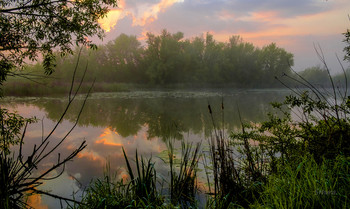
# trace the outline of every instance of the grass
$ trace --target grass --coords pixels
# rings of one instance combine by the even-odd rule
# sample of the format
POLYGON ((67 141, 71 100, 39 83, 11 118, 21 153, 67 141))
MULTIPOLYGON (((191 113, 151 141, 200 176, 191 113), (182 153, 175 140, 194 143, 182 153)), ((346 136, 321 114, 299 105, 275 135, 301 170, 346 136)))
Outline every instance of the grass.
POLYGON ((180 161, 177 166, 175 160, 176 156, 174 153, 174 142, 170 139, 167 144, 169 165, 170 169, 170 184, 169 186, 171 203, 175 205, 181 205, 184 209, 195 205, 196 203, 195 197, 198 190, 196 180, 197 182, 197 170, 199 158, 201 153, 200 148, 201 144, 198 142, 194 148, 192 143, 189 144, 183 141, 182 140, 181 147, 181 152, 180 161))
POLYGON ((82 204, 72 206, 72 208, 97 208, 95 209, 104 208, 159 208, 165 206, 163 197, 159 195, 156 189, 156 172, 154 168, 154 163, 152 163, 151 159, 147 160, 141 157, 140 160, 136 151, 135 161, 136 165, 136 173, 132 168, 124 149, 123 151, 129 176, 129 182, 126 182, 122 179, 117 179, 116 175, 110 172, 109 166, 106 166, 103 179, 97 179, 92 182, 86 190, 82 200, 82 204))
POLYGON ((343 156, 338 156, 334 161, 326 160, 321 164, 317 164, 315 160, 312 156, 305 156, 301 158, 299 163, 290 163, 286 165, 279 164, 277 172, 269 177, 267 182, 263 187, 263 191, 259 200, 250 207, 254 208, 348 208, 350 203, 350 159, 343 156))

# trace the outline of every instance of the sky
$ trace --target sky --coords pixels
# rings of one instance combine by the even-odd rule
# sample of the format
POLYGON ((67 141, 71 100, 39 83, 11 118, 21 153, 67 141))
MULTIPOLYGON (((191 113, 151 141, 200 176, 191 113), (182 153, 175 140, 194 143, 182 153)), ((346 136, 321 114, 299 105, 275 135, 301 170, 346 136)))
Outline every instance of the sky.
MULTIPOLYGON (((345 0, 219 0, 120 0, 118 8, 113 8, 104 19, 99 20, 101 27, 107 32, 102 44, 114 39, 122 33, 129 35, 136 35, 140 41, 144 41, 147 31, 158 35, 163 28, 172 33, 183 32, 186 39, 208 33, 214 34, 215 41, 227 42, 232 35, 240 35, 244 41, 252 43, 256 46, 261 47, 270 43, 274 42, 279 46, 294 54, 295 65, 294 69, 298 71, 321 63, 318 58, 314 46, 320 46, 325 56, 327 62, 333 72, 339 72, 341 69, 337 59, 336 54, 342 59, 344 55, 343 49, 345 46, 343 34, 350 25, 349 16, 350 12, 350 0, 345 0)), ((349 63, 343 62, 346 68, 349 63)))

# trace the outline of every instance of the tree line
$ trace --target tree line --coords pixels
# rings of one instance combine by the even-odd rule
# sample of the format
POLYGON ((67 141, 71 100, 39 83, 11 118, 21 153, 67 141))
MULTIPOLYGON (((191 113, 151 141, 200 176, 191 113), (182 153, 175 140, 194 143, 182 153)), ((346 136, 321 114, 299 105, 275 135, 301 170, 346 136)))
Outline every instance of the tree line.
MULTIPOLYGON (((56 71, 55 75, 63 79, 69 79, 78 59, 84 64, 79 65, 80 68, 85 68, 85 63, 88 63, 88 73, 85 78, 88 82, 96 79, 97 82, 116 82, 158 85, 181 84, 202 85, 206 84, 221 85, 230 85, 236 87, 273 87, 278 85, 274 77, 286 74, 291 74, 291 67, 294 62, 292 54, 272 43, 261 48, 254 46, 252 43, 244 42, 240 36, 232 36, 228 42, 221 42, 214 40, 213 35, 209 33, 189 39, 184 39, 183 32, 171 33, 164 29, 158 36, 152 33, 147 33, 146 45, 142 45, 136 36, 123 34, 119 35, 116 39, 104 45, 100 45, 96 50, 86 48, 80 49, 76 48, 76 53, 62 57, 56 56, 56 71)), ((30 67, 34 69, 42 68, 40 64, 30 67)))

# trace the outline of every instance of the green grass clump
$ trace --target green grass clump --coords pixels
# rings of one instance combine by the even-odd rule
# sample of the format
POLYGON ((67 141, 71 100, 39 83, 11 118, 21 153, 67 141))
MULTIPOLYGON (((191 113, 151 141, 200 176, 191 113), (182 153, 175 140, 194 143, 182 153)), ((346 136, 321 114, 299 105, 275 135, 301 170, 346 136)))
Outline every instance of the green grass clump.
POLYGON ((334 160, 324 160, 321 165, 317 163, 312 156, 305 156, 300 159, 299 163, 278 164, 276 173, 269 176, 267 183, 263 187, 263 191, 259 200, 254 203, 251 207, 254 208, 349 208, 350 186, 350 157, 339 156, 334 160))
POLYGON ((171 203, 175 205, 180 205, 184 208, 193 207, 196 203, 195 195, 196 195, 198 189, 197 186, 197 170, 198 162, 200 155, 200 142, 193 148, 191 143, 189 144, 182 141, 180 162, 176 163, 175 161, 174 146, 173 147, 174 142, 171 140, 169 140, 167 145, 168 151, 168 155, 170 170, 170 184, 169 186, 171 203))
POLYGON ((123 148, 123 152, 125 159, 130 181, 125 183, 123 179, 118 180, 116 176, 111 173, 108 165, 103 179, 98 179, 92 182, 87 189, 80 204, 75 207, 80 208, 94 208, 98 209, 107 208, 171 208, 164 203, 164 198, 157 193, 156 184, 156 172, 154 168, 154 163, 152 163, 150 158, 147 162, 142 156, 140 160, 136 151, 136 173, 132 169, 128 158, 123 148))

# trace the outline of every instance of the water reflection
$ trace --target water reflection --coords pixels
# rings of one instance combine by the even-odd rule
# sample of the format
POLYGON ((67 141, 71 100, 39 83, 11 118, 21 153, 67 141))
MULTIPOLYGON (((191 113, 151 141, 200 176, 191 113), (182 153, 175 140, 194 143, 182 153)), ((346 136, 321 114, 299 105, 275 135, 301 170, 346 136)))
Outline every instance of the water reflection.
MULTIPOLYGON (((127 98, 117 94, 104 94, 104 97, 98 94, 93 95, 89 99, 79 122, 79 126, 108 127, 119 134, 122 138, 137 134, 143 127, 147 126, 147 138, 154 138, 158 137, 163 139, 171 137, 182 138, 184 133, 210 133, 213 128, 207 106, 210 103, 214 112, 214 117, 218 124, 222 122, 221 101, 223 97, 225 107, 224 114, 224 125, 229 131, 240 126, 238 114, 238 107, 244 120, 247 121, 258 122, 266 119, 266 112, 273 111, 269 103, 272 101, 281 101, 287 93, 284 91, 252 91, 248 92, 240 92, 213 94, 198 94, 201 96, 196 96, 191 92, 192 97, 182 94, 175 98, 176 93, 166 95, 155 92, 152 98, 148 93, 143 98, 141 93, 137 98, 130 96, 127 98)), ((66 105, 66 101, 59 99, 40 99, 31 103, 47 113, 47 117, 54 121, 58 120, 66 105)), ((75 120, 77 111, 79 110, 81 101, 77 101, 72 107, 67 115, 67 119, 71 121, 75 120)))
MULTIPOLYGON (((83 140, 87 140, 87 147, 71 162, 67 164, 64 174, 58 179, 43 186, 46 190, 51 190, 56 194, 71 197, 72 191, 78 191, 77 196, 82 192, 78 190, 87 186, 93 178, 102 176, 104 167, 108 158, 113 170, 121 177, 126 175, 121 147, 124 147, 129 156, 134 157, 137 148, 139 154, 147 157, 159 155, 166 148, 164 141, 170 138, 190 140, 194 141, 201 140, 209 136, 213 128, 207 106, 209 102, 212 107, 216 125, 223 127, 229 131, 240 127, 238 112, 238 106, 242 117, 244 121, 260 122, 267 119, 266 114, 274 110, 268 104, 272 101, 281 101, 288 92, 284 91, 260 91, 194 92, 141 92, 110 94, 93 94, 89 99, 79 121, 78 125, 56 153, 45 159, 39 171, 57 161, 57 153, 67 157, 83 140), (225 109, 221 112, 221 103, 223 97, 225 109)), ((60 117, 66 106, 67 102, 64 98, 42 98, 22 99, 14 98, 1 101, 4 107, 15 110, 24 117, 35 116, 40 119, 44 118, 45 127, 44 134, 48 132, 60 117)), ((72 125, 79 111, 82 99, 78 99, 73 105, 53 137, 52 141, 59 140, 72 125)), ((40 142, 42 135, 41 123, 29 125, 25 140, 25 146, 27 154, 32 150, 34 145, 40 142)), ((40 205, 40 201, 44 201, 46 206, 53 208, 57 206, 57 202, 45 197, 32 197, 33 204, 40 205)), ((158 173, 166 175, 168 166, 157 162, 158 173)), ((156 161, 160 162, 159 158, 152 158, 156 161)))

